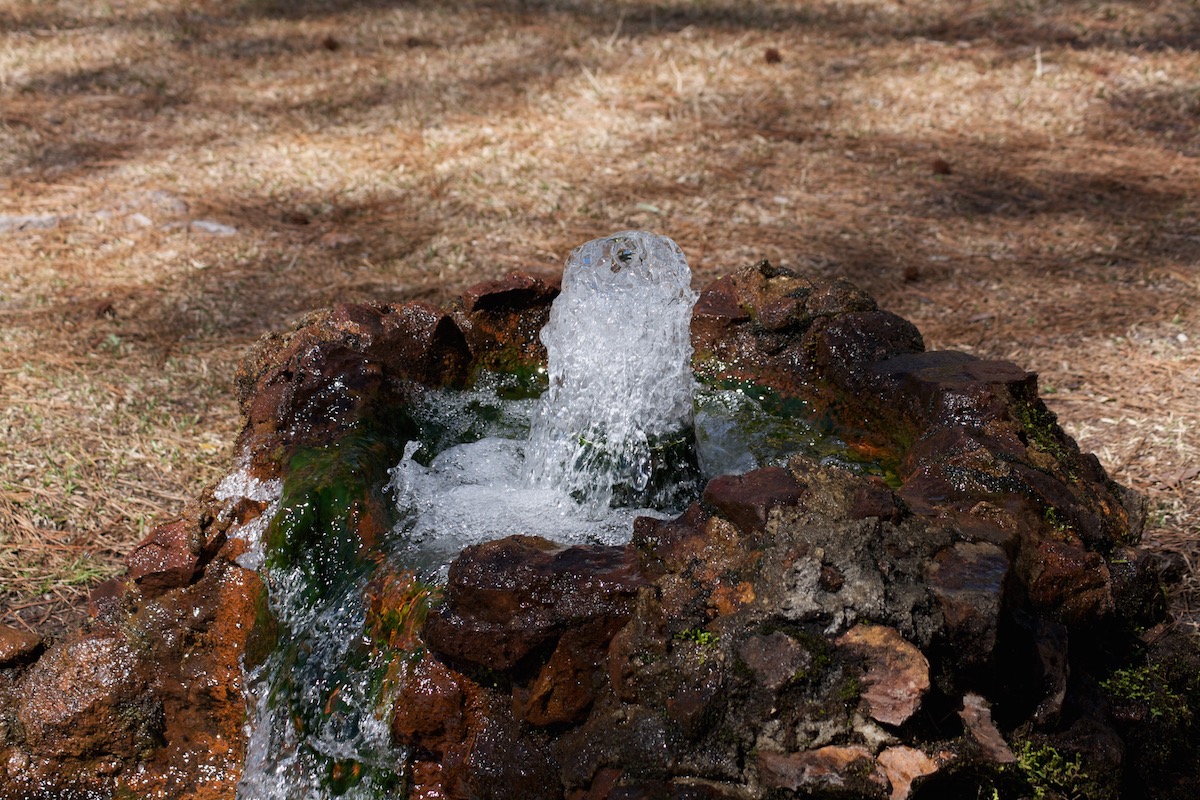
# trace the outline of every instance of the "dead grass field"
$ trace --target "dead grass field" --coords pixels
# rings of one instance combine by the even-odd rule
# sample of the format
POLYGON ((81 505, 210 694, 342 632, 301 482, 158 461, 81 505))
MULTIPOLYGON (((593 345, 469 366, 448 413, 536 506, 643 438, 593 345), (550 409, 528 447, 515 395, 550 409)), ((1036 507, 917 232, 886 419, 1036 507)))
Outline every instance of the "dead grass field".
MULTIPOLYGON (((427 0, 0 0, 0 621, 52 634, 77 620, 87 588, 121 570, 121 557, 147 530, 228 469, 237 426, 234 367, 250 342, 313 308, 348 300, 447 299, 472 282, 519 268, 557 269, 572 246, 618 229, 647 227, 675 238, 689 256, 698 284, 761 257, 818 276, 846 276, 921 328, 929 346, 1004 358, 1040 373, 1046 399, 1065 425, 1118 478, 1152 500, 1149 542, 1200 562, 1200 10, 1197 1, 974 0, 774 0, 427 0)), ((1200 586, 1195 578, 1176 599, 1182 624, 1198 625, 1200 586)))

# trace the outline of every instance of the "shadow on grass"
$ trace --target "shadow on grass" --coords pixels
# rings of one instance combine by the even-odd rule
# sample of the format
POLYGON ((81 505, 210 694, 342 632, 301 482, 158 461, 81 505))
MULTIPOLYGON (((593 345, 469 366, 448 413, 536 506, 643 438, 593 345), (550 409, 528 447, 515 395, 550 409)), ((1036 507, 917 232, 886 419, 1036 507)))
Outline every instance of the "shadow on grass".
POLYGON ((1131 23, 1148 5, 1138 0, 1114 0, 1099 5, 1092 0, 991 0, 963 7, 955 2, 931 10, 921 1, 897 9, 831 1, 819 2, 720 0, 655 0, 606 3, 591 0, 311 0, 242 0, 220 9, 199 11, 189 9, 150 9, 131 18, 100 14, 86 19, 44 8, 29 12, 0 11, 0 32, 66 29, 107 24, 116 27, 175 27, 202 36, 212 26, 225 27, 253 19, 336 21, 338 17, 365 11, 414 10, 449 13, 467 8, 533 18, 567 18, 593 26, 593 33, 607 35, 618 25, 623 35, 640 36, 677 32, 685 28, 720 31, 778 31, 810 28, 827 35, 876 41, 919 37, 947 41, 987 40, 1002 45, 1090 47, 1135 50, 1173 49, 1190 51, 1200 47, 1200 8, 1188 3, 1146 26, 1131 23))
MULTIPOLYGON (((578 77, 580 64, 564 42, 554 42, 461 70, 448 79, 368 81, 298 100, 197 97, 186 76, 190 71, 269 68, 283 75, 302 75, 343 52, 311 30, 249 35, 240 24, 257 18, 335 20, 352 12, 418 8, 436 14, 472 9, 507 15, 521 22, 567 20, 596 36, 645 37, 681 29, 770 31, 815 28, 842 40, 891 41, 910 38, 985 39, 1008 44, 1100 44, 1109 28, 1099 25, 1064 38, 1055 16, 1091 10, 1084 2, 984 3, 973 16, 926 12, 896 18, 863 5, 815 3, 680 2, 604 4, 587 2, 498 0, 454 3, 375 0, 247 0, 210 16, 186 11, 151 11, 114 25, 155 26, 169 33, 162 51, 120 51, 109 64, 84 70, 58 69, 27 76, 18 91, 67 104, 105 96, 115 104, 96 114, 126 118, 116 134, 101 140, 80 121, 43 133, 8 173, 53 172, 56 180, 106 164, 125 162, 180 144, 177 139, 143 135, 144 123, 159 113, 211 115, 265 132, 323 127, 394 115, 414 125, 432 125, 449 115, 519 114, 533 94, 554 92, 562 81, 578 77)), ((1124 175, 1035 170, 1033 156, 1041 142, 1017 143, 1001 153, 965 140, 907 141, 869 135, 853 144, 861 161, 874 163, 876 196, 887 197, 886 209, 848 205, 842 218, 830 221, 727 222, 724 240, 763 241, 821 273, 849 277, 874 293, 888 292, 907 270, 937 276, 941 251, 915 237, 879 226, 881 213, 906 221, 909 228, 949 220, 990 220, 1025 233, 1067 217, 1085 217, 1100 225, 1175 231, 1186 195, 1148 186, 1136 164, 1124 175), (926 165, 934 151, 954 168, 942 178, 925 169, 895 170, 897 160, 926 165)), ((274 237, 285 246, 258 260, 238 261, 145 288, 147 295, 169 298, 160 308, 149 300, 135 312, 145 336, 168 348, 189 338, 245 336, 281 325, 304 310, 342 299, 396 300, 436 295, 434 277, 406 283, 365 277, 368 267, 400 263, 430 244, 441 230, 441 218, 459 213, 426 182, 401 195, 339 206, 325 217, 303 211, 304 197, 205 197, 203 213, 234 221, 247 234, 274 237)), ((837 121, 838 107, 787 108, 769 99, 720 115, 731 123, 707 133, 719 148, 711 154, 712 167, 698 186, 633 177, 579 187, 579 206, 605 205, 613 196, 640 197, 649 204, 724 193, 764 171, 797 172, 812 153, 822 151, 817 123, 837 121), (785 149, 768 159, 728 146, 759 135, 785 149)), ((1150 134, 1160 143, 1196 144, 1197 89, 1188 87, 1114 95, 1097 123, 1150 134)), ((464 41, 434 42, 399 29, 353 46, 357 57, 400 58, 408 51, 471 63, 466 41, 488 32, 457 32, 464 41)), ((1194 239, 1172 234, 1124 258, 1146 268, 1173 260, 1200 261, 1194 239)), ((1146 47, 1150 39, 1195 47, 1200 11, 1194 7, 1172 27, 1126 36, 1120 47, 1146 47)), ((594 220, 563 212, 564 230, 612 230, 642 221, 628 215, 594 220)), ((21 20, 0 15, 0 24, 28 28, 69 23, 44 10, 21 20)), ((1016 246, 1016 258, 1041 263, 1037 239, 1027 238, 1016 246)), ((655 152, 654 136, 628 146, 625 155, 655 152)), ((824 79, 830 83, 854 80, 853 70, 833 70, 824 79)), ((716 271, 737 267, 713 254, 707 259, 716 271)), ((469 174, 442 175, 444 181, 467 181, 469 174)), ((820 209, 815 201, 799 210, 802 216, 820 209)))
MULTIPOLYGON (((199 100, 188 76, 199 74, 243 79, 242 71, 271 69, 288 79, 335 64, 342 44, 336 37, 338 20, 351 14, 415 9, 444 16, 468 12, 463 24, 496 23, 495 14, 515 24, 549 24, 599 37, 646 38, 691 28, 701 31, 818 32, 825 37, 863 45, 912 40, 988 42, 1004 47, 1098 47, 1135 51, 1169 48, 1193 50, 1200 46, 1200 6, 1183 4, 1171 14, 1128 27, 1125 15, 1137 15, 1139 3, 1114 1, 1103 7, 1116 16, 1110 21, 1092 4, 1072 0, 980 3, 964 11, 949 3, 930 7, 918 3, 901 13, 868 4, 712 1, 598 3, 569 0, 467 0, 448 2, 400 0, 247 0, 206 13, 176 8, 149 10, 126 17, 73 18, 60 11, 0 12, 0 29, 15 33, 88 27, 156 31, 164 46, 148 50, 131 45, 119 49, 110 63, 83 69, 55 68, 18 77, 12 84, 18 96, 64 106, 72 122, 100 113, 106 126, 119 128, 101 141, 86 124, 46 131, 17 116, 3 119, 24 132, 28 143, 5 161, 6 175, 51 169, 57 174, 90 168, 88 162, 129 159, 174 143, 142 136, 143 124, 159 113, 231 114, 271 130, 285 125, 334 125, 379 110, 410 114, 420 124, 433 124, 446 113, 509 114, 533 93, 554 92, 560 79, 577 76, 580 64, 565 40, 464 70, 453 80, 368 80, 335 94, 302 100, 242 99, 219 96, 199 100), (329 22, 329 35, 304 31, 268 35, 244 33, 243 24, 256 19, 313 20, 329 22)), ((1108 99, 1109 126, 1146 134, 1189 155, 1200 150, 1200 128, 1195 122, 1200 103, 1200 88, 1192 85, 1116 92, 1108 99)), ((455 29, 458 40, 439 42, 399 30, 353 45, 353 57, 394 59, 415 48, 429 49, 431 58, 459 59, 467 66, 482 55, 471 47, 490 31, 455 29)), ((766 123, 761 128, 769 137, 780 132, 766 123)))

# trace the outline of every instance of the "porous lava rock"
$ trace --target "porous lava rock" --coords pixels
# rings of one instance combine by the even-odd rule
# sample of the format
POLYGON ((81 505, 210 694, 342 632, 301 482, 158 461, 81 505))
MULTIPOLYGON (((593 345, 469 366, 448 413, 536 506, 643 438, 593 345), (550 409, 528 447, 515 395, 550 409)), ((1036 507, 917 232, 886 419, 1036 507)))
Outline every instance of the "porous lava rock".
MULTIPOLYGON (((879 798, 998 797, 1193 798, 1200 793, 1195 708, 1200 708, 1200 661, 1195 642, 1171 630, 1161 597, 1179 565, 1140 548, 1142 499, 1111 481, 1093 456, 1081 453, 1037 395, 1037 376, 1013 365, 953 352, 926 352, 919 331, 846 282, 813 280, 764 263, 722 277, 701 294, 693 316, 694 365, 701 381, 765 387, 836 431, 851 454, 880 468, 859 475, 800 454, 742 475, 716 477, 677 519, 638 519, 628 546, 562 546, 532 533, 470 547, 453 563, 446 587, 429 590, 401 572, 374 579, 362 591, 375 645, 406 653, 386 712, 407 796, 418 798, 879 798)), ((471 288, 453 305, 344 305, 308 316, 289 332, 267 336, 251 351, 238 375, 245 421, 234 471, 134 549, 127 574, 94 590, 84 627, 48 646, 0 629, 0 798, 233 797, 246 755, 246 673, 276 644, 276 630, 248 541, 266 538, 268 553, 312 546, 271 522, 293 503, 336 496, 338 554, 367 559, 392 523, 379 491, 414 431, 402 412, 424 386, 469 386, 480 369, 535 373, 546 357, 537 336, 558 290, 556 279, 519 273, 471 288), (339 476, 352 473, 356 490, 333 494, 339 476)))

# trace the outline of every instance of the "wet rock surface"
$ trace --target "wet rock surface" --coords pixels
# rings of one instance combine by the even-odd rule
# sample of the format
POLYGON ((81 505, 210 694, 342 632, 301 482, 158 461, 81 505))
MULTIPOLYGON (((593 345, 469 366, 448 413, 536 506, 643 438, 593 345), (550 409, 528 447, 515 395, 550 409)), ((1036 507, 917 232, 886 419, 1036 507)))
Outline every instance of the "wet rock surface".
MULTIPOLYGON (((849 284, 817 282, 761 263, 721 279, 702 293, 692 320, 698 376, 763 386, 830 423, 852 453, 881 467, 864 475, 801 456, 738 476, 717 476, 678 519, 639 519, 627 547, 564 547, 532 535, 469 547, 454 564, 441 598, 417 615, 413 594, 380 592, 372 601, 372 618, 389 620, 388 645, 409 653, 386 714, 408 796, 433 798, 1088 797, 1192 798, 1200 794, 1195 708, 1200 708, 1200 657, 1194 642, 1168 632, 1160 592, 1179 567, 1138 548, 1144 507, 1065 436, 1038 397, 1036 376, 1010 364, 924 350, 918 331, 849 284)), ((0 797, 233 797, 246 752, 244 666, 258 662, 274 637, 260 576, 245 567, 248 530, 266 528, 278 496, 247 490, 206 492, 177 519, 158 528, 128 557, 129 574, 95 591, 87 626, 49 647, 0 629, 0 797)), ((284 483, 295 452, 335 445, 367 425, 390 433, 386 451, 355 462, 356 480, 383 486, 389 461, 411 433, 401 413, 417 385, 464 385, 476 368, 534 369, 544 354, 536 337, 558 287, 553 279, 518 274, 472 288, 453 307, 347 305, 310 316, 289 333, 265 337, 239 374, 246 425, 239 442, 239 466, 249 487, 284 483)), ((344 502, 349 554, 367 553, 390 527, 386 510, 365 495, 344 502)))
POLYGON ((0 625, 0 667, 7 666, 26 660, 32 659, 42 648, 42 639, 38 635, 6 625, 0 625))

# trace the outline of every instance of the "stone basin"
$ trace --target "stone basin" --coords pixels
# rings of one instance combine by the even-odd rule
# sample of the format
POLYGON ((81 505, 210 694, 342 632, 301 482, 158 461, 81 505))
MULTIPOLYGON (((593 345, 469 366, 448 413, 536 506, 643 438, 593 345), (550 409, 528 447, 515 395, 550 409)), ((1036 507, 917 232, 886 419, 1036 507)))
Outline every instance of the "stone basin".
MULTIPOLYGON (((957 352, 926 352, 919 331, 846 282, 814 281, 764 263, 722 277, 703 291, 693 314, 694 369, 707 384, 749 387, 835 431, 850 455, 878 468, 857 473, 801 453, 744 474, 716 476, 677 519, 639 518, 626 546, 565 546, 532 534, 472 545, 453 562, 445 587, 430 585, 372 554, 396 522, 384 486, 415 430, 406 410, 424 387, 467 387, 484 370, 530 375, 546 357, 537 336, 557 292, 557 279, 520 273, 473 287, 450 307, 345 305, 305 317, 292 331, 266 336, 248 355, 238 375, 244 423, 234 477, 208 490, 129 553, 127 574, 93 592, 87 624, 43 652, 27 641, 0 651, 0 797, 234 797, 246 763, 247 672, 282 645, 251 545, 265 540, 266 559, 305 558, 318 579, 371 566, 362 593, 370 651, 384 663, 385 709, 397 760, 382 796, 469 798, 1084 797, 1200 797, 1195 709, 1200 707, 1200 661, 1195 643, 1171 630, 1162 593, 1180 565, 1138 546, 1145 512, 1142 498, 1111 481, 1094 455, 1081 453, 1039 398, 1035 373, 957 352)), ((329 796, 361 783, 358 763, 332 762, 329 796)))

